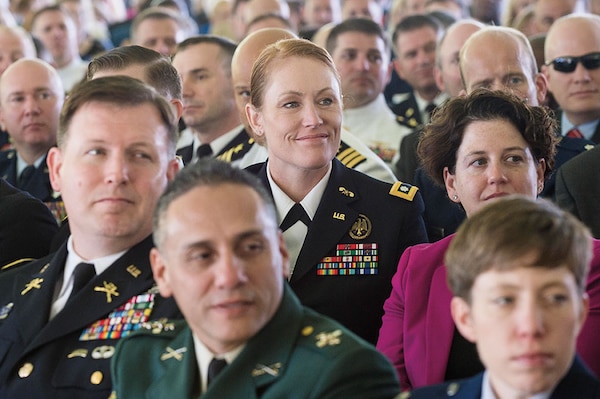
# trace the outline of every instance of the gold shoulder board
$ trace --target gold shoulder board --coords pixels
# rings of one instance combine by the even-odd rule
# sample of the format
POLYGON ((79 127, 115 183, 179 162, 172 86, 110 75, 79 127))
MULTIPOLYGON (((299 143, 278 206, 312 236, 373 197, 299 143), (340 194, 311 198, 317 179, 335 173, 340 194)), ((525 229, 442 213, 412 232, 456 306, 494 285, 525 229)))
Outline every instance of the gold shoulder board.
POLYGON ((393 184, 393 185, 389 193, 390 195, 399 197, 409 201, 412 201, 418 190, 418 187, 398 181, 393 184))

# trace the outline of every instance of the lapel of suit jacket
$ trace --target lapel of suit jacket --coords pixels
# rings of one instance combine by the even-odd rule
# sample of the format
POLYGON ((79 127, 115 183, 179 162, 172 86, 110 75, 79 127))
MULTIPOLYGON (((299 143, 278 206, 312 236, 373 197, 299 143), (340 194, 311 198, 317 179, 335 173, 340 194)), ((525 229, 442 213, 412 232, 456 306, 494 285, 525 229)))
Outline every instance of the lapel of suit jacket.
POLYGON ((247 399, 258 398, 258 390, 262 387, 276 382, 287 368, 287 364, 295 348, 294 344, 301 327, 302 317, 302 306, 297 298, 292 294, 288 284, 284 282, 284 292, 280 306, 273 317, 262 330, 247 342, 246 346, 235 361, 226 368, 212 384, 206 394, 206 398, 243 398, 247 399))
POLYGON ((198 386, 199 374, 191 330, 188 326, 169 343, 169 348, 187 348, 186 352, 183 352, 181 361, 174 358, 170 358, 161 362, 164 369, 164 374, 159 378, 155 379, 153 383, 149 386, 146 392, 146 398, 150 399, 171 397, 174 398, 192 398, 194 394, 193 389, 198 386))
POLYGON ((101 274, 97 276, 87 285, 44 327, 27 348, 25 353, 59 337, 85 327, 102 318, 112 311, 125 303, 134 296, 153 286, 152 274, 149 263, 149 252, 153 244, 150 236, 130 249, 101 274), (104 289, 111 283, 117 287, 111 296, 104 289), (133 265, 140 273, 128 271, 128 268, 133 265))
POLYGON ((454 332, 454 323, 451 316, 450 309, 450 303, 453 296, 447 286, 446 279, 446 268, 443 266, 437 268, 432 277, 428 301, 429 303, 427 315, 426 330, 426 343, 427 347, 425 355, 426 359, 425 363, 426 371, 426 384, 432 384, 444 380, 447 365, 454 332))
POLYGON ((304 242, 300 252, 290 281, 294 282, 313 269, 316 264, 325 256, 327 252, 336 245, 351 228, 359 213, 350 205, 359 199, 359 190, 352 178, 351 172, 335 158, 332 163, 332 172, 313 220, 309 228, 304 242))
POLYGON ((34 273, 20 273, 15 279, 15 283, 12 296, 15 302, 14 308, 18 318, 18 328, 24 343, 30 343, 34 338, 47 323, 53 299, 55 287, 63 272, 67 252, 65 243, 49 261, 40 263, 39 268, 32 271, 34 273))

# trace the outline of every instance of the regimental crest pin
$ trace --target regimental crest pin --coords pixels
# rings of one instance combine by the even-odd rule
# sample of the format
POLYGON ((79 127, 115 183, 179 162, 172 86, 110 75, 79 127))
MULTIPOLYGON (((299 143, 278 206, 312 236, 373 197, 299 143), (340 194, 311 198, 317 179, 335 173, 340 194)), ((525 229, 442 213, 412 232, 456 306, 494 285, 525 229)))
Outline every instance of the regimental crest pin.
POLYGON ((370 220, 367 216, 363 214, 359 214, 358 218, 356 220, 353 224, 349 232, 350 237, 356 240, 362 240, 366 238, 371 234, 372 230, 372 224, 370 220))

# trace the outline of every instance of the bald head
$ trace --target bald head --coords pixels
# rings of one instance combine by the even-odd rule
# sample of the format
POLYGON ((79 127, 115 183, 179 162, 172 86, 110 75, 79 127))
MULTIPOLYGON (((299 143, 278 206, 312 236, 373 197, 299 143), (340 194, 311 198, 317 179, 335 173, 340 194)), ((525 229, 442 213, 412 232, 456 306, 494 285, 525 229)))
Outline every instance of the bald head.
POLYGON ((267 28, 255 32, 249 35, 238 44, 232 59, 232 78, 234 89, 237 108, 241 118, 248 133, 252 132, 247 120, 245 111, 245 107, 250 98, 250 84, 252 67, 255 61, 265 47, 280 40, 297 38, 294 34, 287 30, 275 28, 267 28))
POLYGON ((32 81, 34 76, 40 78, 35 80, 54 91, 61 100, 64 98, 64 91, 61 80, 55 68, 46 62, 42 60, 34 58, 23 58, 14 62, 5 70, 0 79, 0 102, 4 103, 4 97, 8 90, 13 89, 17 89, 26 86, 32 81))
POLYGON ((435 75, 438 88, 453 97, 458 95, 463 88, 463 86, 458 63, 460 50, 466 41, 470 36, 484 27, 484 24, 474 19, 464 19, 453 24, 448 28, 438 44, 436 51, 436 64, 435 75))
POLYGON ((24 58, 17 61, 8 67, 0 79, 0 121, 3 127, 10 135, 18 153, 28 164, 32 164, 35 160, 44 155, 56 142, 56 136, 60 111, 64 98, 64 90, 59 76, 53 67, 41 60, 24 58))
POLYGON ((538 72, 534 53, 528 40, 522 33, 513 28, 495 27, 486 27, 471 35, 462 47, 459 58, 460 69, 467 94, 478 88, 483 87, 499 90, 506 90, 511 91, 523 98, 527 98, 531 105, 537 105, 545 98, 546 90, 546 79, 538 72))

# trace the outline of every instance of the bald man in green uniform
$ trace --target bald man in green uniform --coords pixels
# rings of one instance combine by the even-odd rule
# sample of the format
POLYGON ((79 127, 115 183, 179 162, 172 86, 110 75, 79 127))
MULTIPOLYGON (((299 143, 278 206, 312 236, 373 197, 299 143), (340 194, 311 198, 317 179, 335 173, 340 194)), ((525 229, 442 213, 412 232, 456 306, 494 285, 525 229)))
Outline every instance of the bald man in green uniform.
POLYGON ((185 322, 162 321, 151 323, 119 344, 112 361, 113 397, 124 398, 150 397, 155 398, 332 398, 391 398, 399 392, 398 381, 389 362, 370 345, 336 322, 302 306, 287 284, 288 268, 288 253, 278 224, 272 199, 255 177, 221 162, 209 159, 192 165, 179 174, 162 197, 155 212, 154 229, 155 245, 150 257, 154 275, 162 295, 174 297, 185 317, 185 322))

